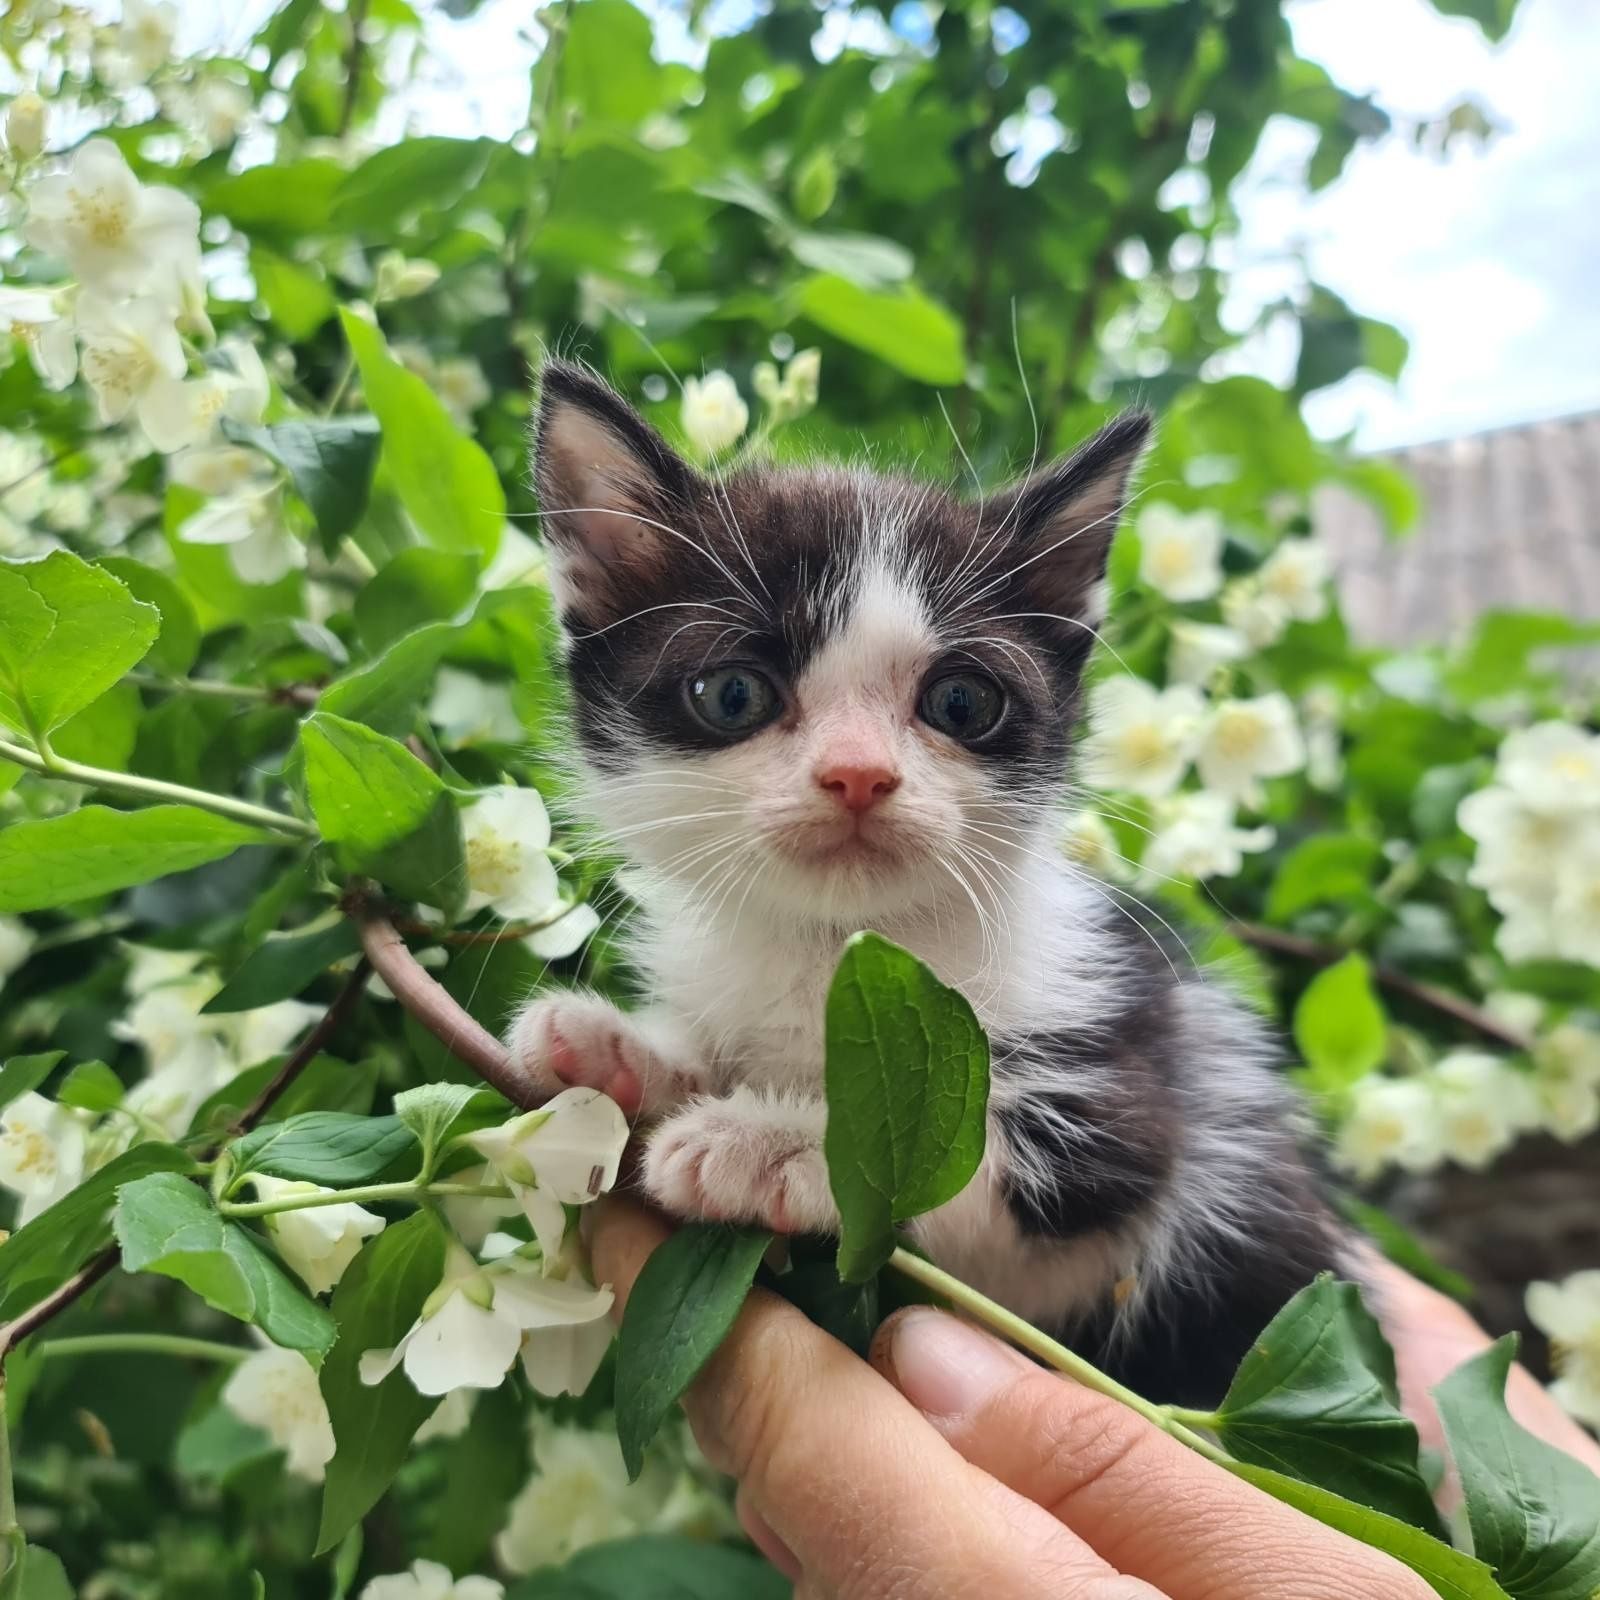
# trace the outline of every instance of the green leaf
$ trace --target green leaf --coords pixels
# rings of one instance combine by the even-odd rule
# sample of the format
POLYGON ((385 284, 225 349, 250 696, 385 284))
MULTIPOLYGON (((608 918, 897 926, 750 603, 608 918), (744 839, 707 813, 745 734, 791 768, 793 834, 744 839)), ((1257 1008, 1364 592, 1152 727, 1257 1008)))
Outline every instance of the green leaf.
POLYGON ((272 842, 273 834, 185 805, 161 805, 128 812, 90 804, 60 817, 12 823, 0 830, 0 912, 30 911, 63 905, 113 892, 223 858, 244 845, 272 842))
POLYGON ((395 1095, 393 1103, 396 1115, 413 1134, 424 1152, 424 1169, 429 1166, 445 1135, 464 1110, 481 1095, 486 1099, 496 1099, 473 1085, 447 1082, 430 1082, 395 1095))
POLYGON ((359 368, 364 395, 383 428, 383 458, 406 509, 427 541, 438 548, 492 555, 499 544, 506 510, 504 493, 492 463, 481 448, 458 430, 442 403, 423 380, 393 360, 380 332, 355 314, 341 310, 341 322, 359 368))
POLYGON ((1539 661, 1552 652, 1572 651, 1600 644, 1600 622, 1587 622, 1555 613, 1497 611, 1482 615, 1464 650, 1448 666, 1444 678, 1453 694, 1468 704, 1498 698, 1522 688, 1550 681, 1552 675, 1539 666, 1539 661))
POLYGON ((63 759, 79 761, 113 771, 126 771, 137 744, 140 725, 144 713, 139 690, 134 684, 124 681, 114 685, 91 704, 76 712, 56 729, 50 740, 55 754, 63 759))
POLYGON ((361 1383, 358 1370, 361 1354, 371 1349, 392 1349, 419 1316, 426 1297, 439 1285, 444 1269, 446 1239, 436 1221, 424 1211, 389 1227, 363 1248, 338 1283, 331 1306, 341 1335, 321 1369, 320 1382, 336 1440, 336 1453, 327 1466, 316 1552, 320 1554, 334 1547, 377 1502, 405 1458, 415 1432, 438 1404, 435 1399, 419 1395, 400 1367, 374 1387, 361 1383))
POLYGON ((1267 899, 1266 914, 1271 921, 1280 923, 1317 904, 1345 901, 1365 894, 1383 852, 1376 842, 1350 834, 1323 834, 1307 839, 1290 851, 1279 866, 1267 899))
POLYGON ((791 1586, 774 1567, 750 1551, 683 1535, 646 1534, 603 1542, 581 1550, 559 1570, 536 1573, 510 1589, 506 1600, 790 1600, 791 1586))
POLYGON ((1511 1600, 1486 1565, 1400 1520, 1283 1473, 1248 1462, 1236 1461, 1228 1468, 1234 1475, 1319 1521, 1367 1545, 1385 1551, 1421 1576, 1445 1600, 1511 1600))
POLYGON ((64 1283, 109 1239, 108 1221, 119 1186, 152 1174, 189 1172, 193 1164, 189 1157, 174 1146, 152 1142, 134 1146, 85 1179, 81 1184, 0 1243, 0 1320, 10 1320, 64 1283))
POLYGON ((203 198, 205 210, 223 215, 249 234, 282 231, 296 236, 320 230, 328 221, 334 193, 346 179, 345 167, 331 158, 318 157, 280 163, 263 163, 217 182, 203 198))
POLYGON ((479 566, 477 557, 415 546, 396 555, 356 595, 352 606, 360 636, 369 649, 378 652, 425 624, 451 619, 471 604, 477 589, 479 566))
POLYGON ((631 1290, 618 1338, 615 1392, 617 1434, 631 1481, 642 1471, 645 1450, 670 1411, 724 1339, 743 1304, 772 1237, 768 1232, 692 1223, 677 1231, 651 1255, 631 1290))
POLYGON ((933 385, 952 385, 962 382, 966 367, 960 323, 946 308, 909 285, 890 292, 866 289, 834 273, 810 277, 800 290, 800 308, 806 317, 833 335, 885 361, 907 375, 933 385))
POLYGON ((833 274, 865 289, 879 289, 902 283, 910 277, 914 264, 910 253, 890 240, 864 234, 800 231, 789 239, 789 248, 797 260, 816 271, 833 274))
POLYGON ((850 939, 830 987, 826 1011, 826 1154, 831 1187, 842 1217, 838 1268, 846 1281, 860 1282, 876 1273, 894 1247, 893 1226, 952 1199, 971 1180, 983 1156, 989 1077, 988 1043, 969 1004, 959 992, 942 984, 922 962, 877 934, 863 932, 850 939))
POLYGON ((341 919, 312 932, 271 937, 251 952, 223 988, 202 1007, 202 1014, 232 1013, 254 1009, 295 997, 332 965, 353 955, 360 949, 359 933, 354 923, 341 919))
POLYGON ((397 892, 453 912, 466 900, 467 884, 464 844, 456 802, 437 776, 402 745, 359 724, 319 710, 301 726, 308 799, 320 828, 346 872, 374 875, 397 892))
POLYGON ((115 1109, 123 1100, 124 1084, 106 1063, 96 1060, 75 1065, 62 1081, 55 1097, 61 1104, 96 1113, 103 1113, 115 1109))
POLYGON ((1432 0, 1435 9, 1445 15, 1463 17, 1475 21, 1490 41, 1498 41, 1506 36, 1516 13, 1518 0, 1432 0))
POLYGON ((42 1546, 22 1544, 20 1531, 16 1531, 12 1563, 0 1578, 0 1600, 74 1600, 74 1591, 61 1560, 42 1546))
POLYGON ((282 1121, 263 1124, 238 1140, 231 1148, 236 1173, 255 1172, 337 1188, 370 1182, 380 1177, 415 1146, 415 1134, 396 1116, 373 1117, 335 1112, 311 1111, 282 1121))
POLYGON ((333 316, 337 307, 336 297, 321 273, 256 244, 250 251, 250 268, 259 294, 276 326, 292 344, 307 340, 333 316))
POLYGON ((149 566, 124 556, 112 556, 101 559, 99 565, 127 587, 135 599, 155 606, 160 613, 160 632, 144 659, 148 666, 168 675, 178 676, 188 672, 198 655, 202 636, 193 606, 172 578, 149 566))
POLYGON ((1516 1600, 1592 1600, 1600 1591, 1600 1478, 1573 1458, 1524 1429, 1506 1410, 1505 1387, 1516 1348, 1516 1335, 1508 1335, 1459 1367, 1432 1390, 1462 1486, 1475 1555, 1492 1567, 1501 1586, 1516 1600))
POLYGON ((161 615, 156 607, 139 601, 109 572, 60 549, 35 562, 0 562, 0 720, 23 732, 45 734, 104 693, 145 656, 161 629, 161 615))
POLYGON ((66 1055, 66 1051, 59 1050, 44 1053, 8 1058, 0 1068, 0 1110, 23 1094, 37 1089, 66 1055))
POLYGON ((1348 1087, 1383 1063, 1387 1046, 1387 1017, 1372 985, 1369 963, 1359 953, 1352 953, 1314 977, 1296 1005, 1293 1024, 1296 1043, 1309 1068, 1308 1085, 1318 1093, 1333 1094, 1348 1087))
POLYGON ((389 224, 424 205, 451 200, 471 191, 496 144, 487 138, 470 140, 433 136, 413 136, 375 151, 348 175, 334 194, 332 221, 339 229, 362 230, 389 224))
POLYGON ((393 641, 375 661, 369 662, 341 676, 322 693, 319 702, 320 709, 353 722, 364 723, 394 737, 403 736, 414 728, 424 698, 431 688, 441 657, 458 639, 461 629, 452 623, 440 622, 426 625, 393 641))
POLYGON ((199 1185, 173 1173, 157 1173, 124 1185, 118 1193, 114 1224, 125 1270, 155 1272, 186 1284, 214 1308, 260 1328, 276 1344, 305 1353, 315 1363, 333 1344, 337 1331, 334 1319, 296 1284, 252 1232, 218 1214, 199 1185))
POLYGON ((426 1513, 426 1530, 416 1529, 412 1536, 417 1554, 460 1572, 477 1572, 488 1566, 494 1537, 506 1526, 510 1503, 529 1478, 527 1420, 519 1407, 487 1401, 474 1406, 468 1429, 442 1447, 440 1465, 441 1485, 426 1513))
POLYGON ((255 428, 224 420, 223 433, 234 442, 257 449, 288 472, 296 491, 314 515, 323 552, 334 557, 344 536, 354 530, 366 507, 380 443, 377 420, 370 416, 330 419, 298 419, 255 428))
POLYGON ((1419 1467, 1417 1428, 1399 1411, 1393 1355, 1353 1284, 1336 1282, 1326 1274, 1298 1293, 1275 1317, 1242 1362, 1213 1423, 1224 1448, 1239 1459, 1279 1470, 1438 1535, 1443 1531, 1419 1467))

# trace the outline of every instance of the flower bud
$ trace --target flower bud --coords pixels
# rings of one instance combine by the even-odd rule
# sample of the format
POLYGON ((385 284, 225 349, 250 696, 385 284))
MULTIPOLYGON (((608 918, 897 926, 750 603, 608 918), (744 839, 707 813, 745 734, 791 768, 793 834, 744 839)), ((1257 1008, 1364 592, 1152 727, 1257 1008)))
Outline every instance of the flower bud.
POLYGON ((819 349, 811 348, 796 353, 786 366, 784 380, 797 414, 811 410, 819 399, 821 355, 819 349))
POLYGON ((47 121, 47 107, 41 96, 30 91, 17 95, 11 102, 7 111, 5 129, 7 147, 18 161, 28 161, 38 156, 44 147, 47 121))
POLYGON ((377 264, 374 299, 378 304, 415 296, 424 293, 436 283, 441 275, 441 269, 434 262, 424 259, 407 259, 399 251, 389 251, 382 256, 377 264))

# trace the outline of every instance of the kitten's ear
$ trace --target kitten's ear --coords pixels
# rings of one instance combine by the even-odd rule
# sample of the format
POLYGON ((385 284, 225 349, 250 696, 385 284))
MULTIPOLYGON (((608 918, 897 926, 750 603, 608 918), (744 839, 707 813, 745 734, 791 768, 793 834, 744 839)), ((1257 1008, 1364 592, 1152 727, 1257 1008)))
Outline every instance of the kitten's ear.
POLYGON ((631 588, 650 579, 672 556, 674 529, 698 500, 702 484, 693 470, 635 410, 603 382, 579 365, 552 359, 540 371, 534 471, 545 537, 550 547, 553 585, 561 612, 571 611, 590 626, 599 625, 623 603, 631 588))
POLYGON ((1130 410, 1118 416, 1069 456, 1016 485, 1001 496, 985 517, 999 515, 1011 531, 1019 575, 1049 612, 1097 623, 1103 607, 1097 589, 1105 574, 1110 548, 1128 499, 1132 477, 1152 429, 1152 416, 1144 410, 1130 410))

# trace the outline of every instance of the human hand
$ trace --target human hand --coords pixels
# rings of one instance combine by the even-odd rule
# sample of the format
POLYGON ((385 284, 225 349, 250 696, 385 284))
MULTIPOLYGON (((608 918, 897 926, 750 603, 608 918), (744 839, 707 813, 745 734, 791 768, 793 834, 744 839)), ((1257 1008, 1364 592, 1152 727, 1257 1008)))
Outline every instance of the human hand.
MULTIPOLYGON (((1206 1461, 1115 1402, 1043 1370, 999 1342, 944 1313, 919 1308, 898 1313, 880 1330, 870 1367, 777 1296, 756 1290, 724 1343, 684 1398, 695 1434, 712 1465, 738 1479, 739 1517, 757 1545, 797 1583, 796 1600, 1186 1600, 1430 1600, 1430 1587, 1388 1556, 1323 1526, 1206 1461)), ((666 1223, 614 1197, 598 1206, 592 1240, 597 1278, 613 1283, 620 1308, 648 1254, 667 1236, 666 1223)))

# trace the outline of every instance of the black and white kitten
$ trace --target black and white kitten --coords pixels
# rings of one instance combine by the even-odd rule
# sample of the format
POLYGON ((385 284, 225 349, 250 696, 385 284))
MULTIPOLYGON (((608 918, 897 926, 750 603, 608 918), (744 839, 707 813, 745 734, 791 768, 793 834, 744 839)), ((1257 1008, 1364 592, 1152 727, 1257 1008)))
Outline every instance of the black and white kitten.
POLYGON ((507 1042, 540 1086, 598 1085, 650 1123, 642 1179, 658 1203, 682 1217, 751 1221, 785 1232, 828 1233, 838 1225, 822 1154, 823 1001, 845 937, 866 926, 912 950, 969 998, 994 1045, 988 1152, 978 1176, 955 1200, 911 1226, 931 1258, 1160 1400, 1215 1403, 1244 1350, 1285 1300, 1347 1249, 1298 1142, 1299 1120, 1262 1023, 1155 940, 1061 856, 1056 839, 1083 669, 1103 613, 1106 558, 1151 419, 1125 413, 1070 457, 979 504, 906 478, 843 468, 742 468, 723 480, 698 473, 610 389, 580 367, 553 361, 543 371, 535 471, 571 675, 585 810, 630 862, 639 909, 629 934, 646 1004, 628 1014, 590 993, 542 994, 518 1016, 507 1042))

